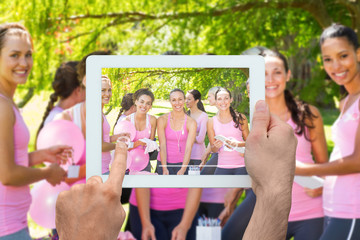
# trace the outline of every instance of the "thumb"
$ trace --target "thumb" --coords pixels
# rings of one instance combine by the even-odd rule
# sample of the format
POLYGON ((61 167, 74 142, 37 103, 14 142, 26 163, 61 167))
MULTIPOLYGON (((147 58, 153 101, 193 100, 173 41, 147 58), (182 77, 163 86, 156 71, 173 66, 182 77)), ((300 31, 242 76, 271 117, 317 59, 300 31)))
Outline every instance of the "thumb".
POLYGON ((250 132, 250 137, 251 135, 262 136, 267 136, 267 133, 270 120, 270 113, 267 105, 265 101, 264 100, 260 100, 256 103, 255 107, 255 111, 253 116, 252 127, 251 131, 250 132))

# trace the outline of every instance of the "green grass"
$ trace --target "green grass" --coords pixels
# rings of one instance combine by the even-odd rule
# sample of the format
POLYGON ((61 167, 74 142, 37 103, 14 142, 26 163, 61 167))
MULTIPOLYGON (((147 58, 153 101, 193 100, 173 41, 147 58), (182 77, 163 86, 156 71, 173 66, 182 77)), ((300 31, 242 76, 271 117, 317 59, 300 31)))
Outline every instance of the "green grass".
MULTIPOLYGON (((29 128, 31 136, 29 147, 29 151, 32 151, 34 148, 35 137, 37 129, 42 119, 43 112, 45 109, 47 104, 49 93, 45 92, 40 96, 34 96, 28 104, 21 110, 23 116, 26 123, 29 128)), ((323 118, 325 130, 326 137, 328 146, 328 151, 331 151, 333 147, 333 143, 331 140, 331 125, 336 119, 339 114, 337 110, 333 109, 320 109, 323 118)), ((171 107, 168 101, 155 101, 153 106, 149 113, 156 116, 159 116, 170 111, 171 107)), ((50 229, 45 229, 39 226, 29 218, 29 227, 32 237, 37 238, 44 237, 48 236, 50 229)), ((118 114, 119 108, 114 108, 107 116, 109 122, 112 128, 115 122, 116 118, 118 114)), ((216 107, 211 107, 205 104, 205 108, 207 111, 210 117, 214 116, 216 112, 216 107)), ((124 205, 125 210, 128 211, 128 205, 124 205)), ((239 202, 240 203, 244 197, 244 193, 239 202)))

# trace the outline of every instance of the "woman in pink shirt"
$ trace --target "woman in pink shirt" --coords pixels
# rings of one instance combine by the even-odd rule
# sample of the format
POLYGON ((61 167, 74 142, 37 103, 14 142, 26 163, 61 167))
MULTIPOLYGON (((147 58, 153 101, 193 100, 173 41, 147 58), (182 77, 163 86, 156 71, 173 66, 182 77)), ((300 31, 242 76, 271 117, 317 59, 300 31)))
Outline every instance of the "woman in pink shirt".
POLYGON ((173 89, 170 93, 170 102, 172 106, 172 110, 170 113, 162 115, 157 122, 157 128, 160 146, 160 152, 158 156, 159 161, 158 162, 159 167, 158 168, 159 174, 167 175, 172 174, 183 175, 187 173, 189 163, 193 144, 194 144, 196 136, 196 121, 193 119, 187 116, 184 110, 185 96, 184 92, 179 89, 173 89))
MULTIPOLYGON (((271 113, 276 115, 282 120, 287 123, 293 128, 298 141, 296 152, 296 160, 310 164, 314 164, 313 155, 316 163, 323 163, 327 162, 327 149, 322 119, 318 110, 313 106, 299 100, 295 100, 290 91, 286 89, 286 84, 290 79, 291 75, 286 58, 278 52, 265 49, 258 54, 265 58, 265 96, 271 113)), ((323 216, 321 192, 322 189, 308 190, 294 182, 292 190, 292 204, 289 219, 286 239, 303 240, 318 240, 322 233, 323 225, 323 216)), ((243 203, 239 206, 224 227, 222 234, 224 238, 235 235, 241 237, 250 219, 256 199, 252 192, 249 199, 248 196, 243 203)))
POLYGON ((59 162, 66 161, 70 148, 66 146, 60 146, 28 153, 29 132, 21 115, 13 99, 18 84, 25 84, 30 73, 33 63, 32 55, 33 49, 31 37, 27 30, 21 25, 17 23, 0 24, 0 123, 0 150, 1 154, 0 163, 0 239, 11 239, 26 240, 31 239, 27 229, 27 213, 30 207, 31 199, 29 184, 45 179, 52 185, 58 184, 65 178, 66 172, 59 166, 59 162), (51 162, 49 166, 42 168, 32 168, 30 167, 44 162, 51 162))
MULTIPOLYGON (((130 206, 130 217, 133 235, 138 239, 169 239, 184 239, 195 240, 195 232, 196 222, 194 218, 198 209, 201 193, 201 189, 171 188, 154 188, 150 189, 136 189, 136 202, 132 202, 130 206)), ((183 91, 179 89, 175 89, 170 92, 170 102, 172 106, 172 112, 162 115, 157 121, 157 128, 160 144, 160 153, 163 173, 167 175, 170 174, 184 175, 186 171, 190 158, 191 148, 195 140, 196 132, 196 122, 185 114, 184 110, 185 96, 183 91)))
POLYGON ((128 93, 124 95, 121 102, 121 107, 114 125, 113 130, 114 130, 117 124, 125 118, 131 114, 136 112, 136 107, 134 104, 133 97, 133 93, 128 93))
MULTIPOLYGON (((143 154, 141 161, 146 162, 144 169, 135 169, 138 171, 144 171, 151 172, 151 165, 149 159, 149 154, 144 153, 147 146, 145 142, 139 140, 144 139, 148 139, 153 141, 155 139, 156 125, 156 118, 153 116, 148 114, 148 111, 151 109, 153 101, 155 100, 153 93, 149 89, 143 88, 136 91, 133 96, 136 108, 136 112, 126 117, 124 121, 130 121, 134 126, 136 130, 136 135, 134 139, 132 148, 129 148, 128 151, 133 151, 136 149, 140 149, 143 154)), ((128 170, 133 171, 131 164, 128 170)), ((136 159, 139 161, 141 159, 136 159)))
POLYGON ((102 173, 105 174, 109 174, 109 165, 111 161, 111 156, 110 151, 115 149, 115 145, 114 143, 118 137, 114 136, 110 136, 110 126, 104 113, 104 105, 109 104, 112 96, 112 85, 110 80, 106 75, 102 75, 101 84, 101 97, 102 119, 102 173))
POLYGON ((324 68, 329 77, 336 83, 345 88, 347 95, 340 103, 340 115, 332 127, 332 138, 335 144, 331 154, 329 163, 316 165, 298 164, 296 170, 296 174, 303 175, 314 175, 327 176, 324 184, 323 201, 323 205, 325 217, 324 232, 320 239, 324 240, 347 239, 351 240, 360 239, 360 127, 360 47, 356 33, 348 27, 334 23, 333 25, 324 30, 320 38, 320 44, 324 68))
POLYGON ((219 88, 215 95, 217 106, 219 110, 218 114, 209 120, 207 126, 208 135, 211 146, 212 152, 218 152, 218 164, 214 174, 219 175, 241 175, 246 174, 245 165, 243 154, 234 150, 234 147, 244 147, 246 139, 249 133, 248 124, 245 115, 238 113, 231 107, 232 99, 230 91, 225 88, 219 88), (230 140, 226 143, 214 138, 219 135, 222 135, 230 140))
POLYGON ((208 118, 203 105, 201 101, 201 93, 197 90, 193 89, 188 91, 186 95, 186 99, 185 101, 186 105, 189 110, 188 110, 187 114, 195 120, 197 124, 196 136, 194 144, 192 148, 189 165, 200 165, 201 161, 202 154, 206 151, 205 142, 204 144, 206 133, 206 129, 208 118))

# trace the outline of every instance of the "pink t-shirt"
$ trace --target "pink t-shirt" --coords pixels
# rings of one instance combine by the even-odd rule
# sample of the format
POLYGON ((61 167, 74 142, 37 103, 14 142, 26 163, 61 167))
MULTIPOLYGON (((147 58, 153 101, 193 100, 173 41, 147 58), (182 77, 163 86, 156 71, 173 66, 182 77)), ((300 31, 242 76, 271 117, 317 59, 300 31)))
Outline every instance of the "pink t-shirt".
MULTIPOLYGON (((103 141, 109 143, 110 143, 110 126, 105 115, 103 113, 103 129, 102 127, 103 133, 103 141)), ((102 152, 102 173, 110 172, 109 171, 109 165, 111 161, 111 156, 110 152, 102 152)))
MULTIPOLYGON (((150 208, 154 210, 163 211, 167 211, 179 209, 184 209, 185 207, 188 190, 187 188, 151 188, 150 191, 150 208)), ((134 190, 133 188, 129 201, 132 205, 137 206, 137 203, 134 190)))
MULTIPOLYGON (((322 206, 322 196, 314 198, 308 196, 305 192, 304 188, 298 184, 294 182, 292 192, 292 203, 289 217, 289 221, 297 221, 315 218, 319 218, 324 216, 322 206)), ((298 141, 296 152, 296 160, 305 163, 313 164, 314 163, 311 152, 311 142, 306 139, 304 133, 300 136, 296 134, 295 135, 298 141)), ((298 127, 291 118, 287 122, 294 130, 298 127)), ((307 134, 309 130, 306 128, 307 134)))
MULTIPOLYGON (((31 202, 30 190, 28 185, 19 187, 5 186, 0 183, 0 237, 8 235, 16 232, 27 227, 27 215, 31 202)), ((27 167, 29 166, 28 151, 28 145, 30 137, 29 131, 22 117, 17 108, 13 106, 15 117, 15 123, 13 128, 14 138, 14 159, 16 164, 27 167)), ((0 97, 6 98, 1 93, 0 97)))
POLYGON ((200 116, 196 119, 197 124, 196 137, 192 150, 190 159, 201 159, 202 154, 204 153, 206 149, 204 141, 205 139, 206 134, 208 117, 206 113, 204 112, 202 112, 200 116))
MULTIPOLYGON (((360 218, 360 173, 353 174, 332 176, 327 176, 324 185, 323 197, 324 205, 323 204, 324 210, 326 216, 340 218, 360 218)), ((329 160, 330 162, 353 154, 355 147, 355 142, 357 130, 360 122, 359 99, 357 99, 347 110, 346 112, 342 112, 332 127, 332 139, 335 144, 329 160)))
MULTIPOLYGON (((150 188, 150 208, 154 210, 162 211, 166 211, 180 209, 184 209, 185 207, 188 190, 187 188, 150 188)), ((186 114, 184 124, 182 130, 174 131, 170 126, 170 117, 171 113, 169 113, 167 124, 165 131, 167 155, 167 162, 174 163, 183 162, 185 151, 186 142, 188 134, 186 126, 187 120, 186 114)), ((129 201, 132 205, 137 206, 134 192, 129 201)))
MULTIPOLYGON (((223 168, 235 168, 244 167, 245 165, 244 159, 239 153, 239 152, 231 150, 224 146, 218 150, 218 167, 223 168)), ((211 119, 213 119, 213 126, 215 134, 215 136, 218 135, 222 135, 230 139, 234 139, 238 141, 244 141, 242 136, 242 132, 239 128, 235 128, 235 124, 232 119, 230 122, 224 124, 222 123, 218 120, 218 116, 215 116, 211 119)))

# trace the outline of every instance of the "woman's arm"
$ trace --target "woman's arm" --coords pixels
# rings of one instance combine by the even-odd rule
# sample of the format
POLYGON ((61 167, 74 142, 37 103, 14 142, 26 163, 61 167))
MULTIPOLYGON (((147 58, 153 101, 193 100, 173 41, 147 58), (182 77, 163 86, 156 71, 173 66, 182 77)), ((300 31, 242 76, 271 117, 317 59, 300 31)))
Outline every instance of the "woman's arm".
POLYGON ((34 151, 28 154, 29 158, 29 166, 34 166, 45 162, 63 164, 67 163, 71 154, 71 147, 66 145, 57 145, 48 148, 34 151))
POLYGON ((209 156, 211 152, 211 144, 208 144, 208 145, 205 151, 201 157, 201 161, 200 168, 202 168, 206 163, 209 156))
MULTIPOLYGON (((310 122, 306 122, 309 124, 314 126, 314 128, 310 128, 309 131, 309 137, 311 141, 312 154, 316 163, 323 163, 328 162, 328 156, 327 147, 324 130, 323 121, 320 113, 316 107, 310 105, 310 109, 312 113, 315 117, 313 119, 312 123, 310 122)), ((306 188, 304 189, 307 195, 311 197, 318 197, 322 195, 322 187, 314 189, 310 189, 306 188)))
POLYGON ((357 146, 360 146, 360 124, 358 124, 356 131, 355 141, 354 146, 354 151, 351 155, 329 162, 321 164, 309 164, 297 163, 295 174, 298 175, 303 175, 307 176, 314 175, 324 176, 329 175, 342 175, 356 173, 360 173, 360 148, 357 146))
MULTIPOLYGON (((111 138, 110 137, 110 142, 105 142, 104 139, 104 133, 103 135, 104 130, 102 126, 102 153, 103 152, 109 152, 115 149, 116 144, 115 144, 111 142, 111 138)), ((104 118, 102 118, 102 125, 103 127, 104 125, 104 118)))
POLYGON ((198 134, 195 139, 195 142, 198 143, 203 143, 205 139, 207 128, 207 126, 208 116, 204 113, 206 115, 202 116, 201 115, 201 119, 199 123, 200 129, 198 134))
POLYGON ((328 157, 327 146, 325 136, 324 127, 322 117, 318 109, 313 106, 310 106, 311 113, 316 116, 313 120, 313 124, 314 128, 310 128, 309 131, 309 135, 311 142, 312 153, 314 157, 316 163, 324 163, 328 162, 328 157))
POLYGON ((187 168, 190 161, 190 158, 193 145, 195 140, 196 134, 197 124, 195 120, 189 117, 187 119, 187 126, 188 134, 186 142, 185 152, 183 161, 181 169, 177 172, 177 175, 183 175, 185 172, 187 168))
POLYGON ((151 132, 150 136, 150 140, 154 140, 155 138, 157 124, 157 120, 156 117, 155 117, 151 115, 150 116, 151 132))
POLYGON ((186 238, 187 233, 191 226, 196 213, 199 206, 202 190, 201 188, 190 188, 187 195, 185 208, 180 223, 176 226, 172 232, 172 240, 185 240, 186 238))
POLYGON ((165 131, 166 125, 166 121, 168 114, 166 114, 162 116, 157 120, 157 130, 159 139, 160 149, 160 158, 163 170, 163 175, 168 175, 169 173, 169 172, 166 165, 167 164, 167 160, 166 141, 165 131))
POLYGON ((10 186, 24 186, 35 182, 40 180, 45 179, 50 183, 54 185, 59 183, 64 177, 66 173, 58 164, 51 164, 50 166, 43 168, 32 168, 24 166, 18 165, 15 163, 14 154, 14 134, 13 130, 15 122, 15 116, 11 105, 5 100, 0 100, 0 123, 0 152, 1 156, 0 161, 0 180, 3 185, 10 186))
POLYGON ((150 213, 150 189, 148 188, 136 188, 135 191, 137 203, 137 205, 142 227, 142 234, 141 239, 155 239, 155 229, 151 222, 150 213))
POLYGON ((249 134, 248 121, 245 115, 243 114, 241 114, 241 115, 244 120, 243 119, 243 124, 242 126, 239 122, 240 125, 239 125, 242 132, 243 139, 245 142, 249 134))
POLYGON ((218 140, 215 140, 215 133, 213 125, 213 118, 211 118, 207 123, 207 130, 209 141, 209 143, 211 147, 211 151, 216 153, 216 152, 220 151, 219 150, 223 145, 222 141, 218 140))

